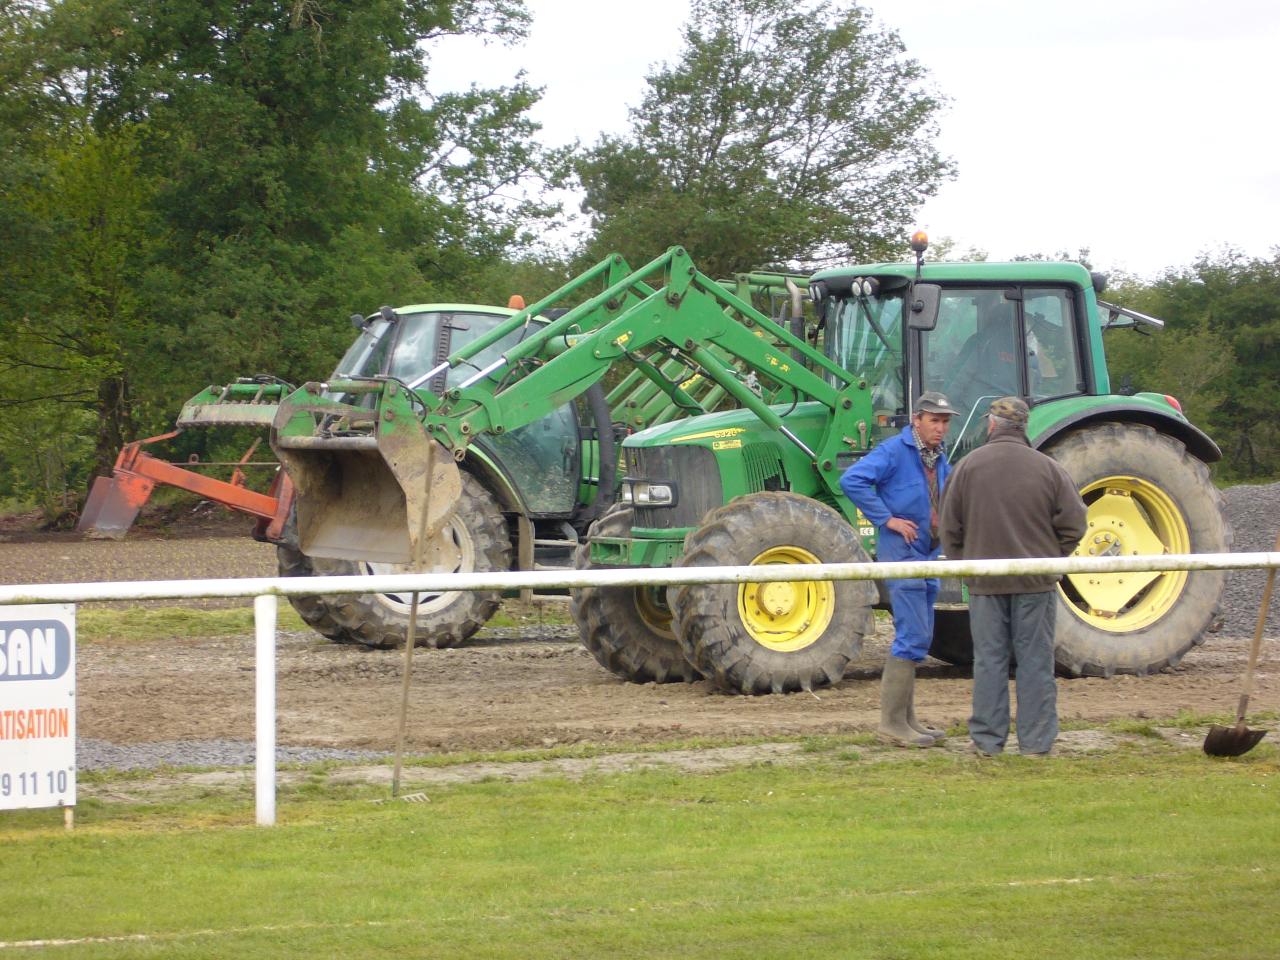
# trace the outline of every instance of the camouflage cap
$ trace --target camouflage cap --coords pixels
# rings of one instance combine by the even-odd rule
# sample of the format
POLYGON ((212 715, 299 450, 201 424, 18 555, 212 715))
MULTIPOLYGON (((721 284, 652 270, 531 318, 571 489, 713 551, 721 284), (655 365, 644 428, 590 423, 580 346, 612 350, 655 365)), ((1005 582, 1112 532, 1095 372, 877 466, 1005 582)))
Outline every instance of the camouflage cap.
POLYGON ((920 395, 915 406, 915 413, 930 413, 948 415, 953 415, 957 412, 954 407, 942 393, 935 391, 926 391, 920 395))
POLYGON ((1025 427, 1029 419, 1029 409, 1027 404, 1020 398, 1012 396, 1006 396, 991 402, 989 413, 1018 426, 1025 427))

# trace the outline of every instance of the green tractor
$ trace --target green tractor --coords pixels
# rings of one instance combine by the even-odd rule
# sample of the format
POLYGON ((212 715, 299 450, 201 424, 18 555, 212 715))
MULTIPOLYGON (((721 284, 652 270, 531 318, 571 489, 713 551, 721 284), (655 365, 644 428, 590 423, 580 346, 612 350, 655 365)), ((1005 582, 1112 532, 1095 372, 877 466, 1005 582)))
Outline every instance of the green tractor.
MULTIPOLYGON (((584 531, 604 504, 597 477, 614 472, 612 463, 599 464, 601 454, 616 464, 616 446, 608 410, 598 389, 587 394, 584 405, 564 404, 510 433, 485 437, 470 450, 468 473, 443 534, 447 546, 425 563, 414 565, 371 556, 358 560, 329 556, 309 556, 299 549, 293 513, 278 543, 279 570, 285 576, 338 575, 374 575, 415 569, 433 572, 464 572, 509 569, 519 554, 524 566, 564 564, 584 531), (602 443, 597 423, 605 425, 602 443)), ((385 309, 368 317, 352 317, 360 334, 336 367, 334 377, 378 378, 441 392, 451 386, 461 370, 423 377, 440 359, 490 333, 516 312, 509 308, 431 304, 385 309)), ((311 627, 330 639, 383 648, 403 643, 410 614, 411 596, 370 591, 352 595, 292 597, 293 606, 311 627)), ((417 642, 440 647, 459 645, 481 628, 497 609, 500 593, 451 591, 419 596, 417 642)), ((476 363, 487 362, 493 350, 515 342, 521 334, 513 333, 476 355, 476 363)), ((364 523, 353 523, 338 534, 362 538, 364 523)))
MULTIPOLYGON (((657 388, 668 410, 692 413, 628 435, 621 441, 621 486, 574 551, 581 568, 861 561, 874 555, 874 532, 838 488, 843 469, 908 421, 914 400, 924 389, 943 389, 961 411, 949 440, 956 460, 980 442, 984 405, 997 395, 1020 394, 1032 405, 1032 441, 1068 468, 1089 505, 1089 533, 1078 548, 1086 556, 1228 551, 1231 535, 1205 465, 1221 456, 1216 446, 1163 394, 1112 394, 1102 346, 1103 329, 1160 322, 1097 300, 1098 279, 1076 263, 923 263, 923 246, 916 261, 825 270, 808 280, 815 321, 782 326, 724 285, 701 274, 679 247, 635 271, 613 256, 432 367, 417 383, 355 376, 305 386, 279 403, 271 443, 297 488, 299 545, 305 555, 344 562, 411 563, 452 555, 448 528, 477 482, 476 447, 526 428, 623 368, 657 388), (689 392, 695 385, 728 400, 734 407, 707 413, 689 392), (420 388, 451 372, 464 374, 439 391, 420 388), (531 319, 576 303, 535 330, 531 319), (664 376, 666 364, 689 373, 664 376)), ((811 689, 840 680, 884 598, 869 581, 765 583, 574 590, 572 608, 584 644, 604 667, 627 680, 660 682, 708 677, 730 690, 755 693, 811 689)), ((1079 575, 1062 581, 1057 647, 1059 668, 1071 675, 1143 674, 1175 663, 1211 629, 1224 586, 1221 572, 1079 575)), ((971 657, 963 591, 955 586, 941 597, 934 654, 955 663, 971 657)))

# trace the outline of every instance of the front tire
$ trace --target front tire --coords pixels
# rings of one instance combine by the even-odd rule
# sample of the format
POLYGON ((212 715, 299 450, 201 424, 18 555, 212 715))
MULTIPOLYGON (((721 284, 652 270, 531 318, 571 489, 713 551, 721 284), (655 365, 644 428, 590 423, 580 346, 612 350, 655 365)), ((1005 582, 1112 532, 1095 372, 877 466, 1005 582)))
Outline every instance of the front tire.
MULTIPOLYGON (((305 623, 322 636, 331 641, 339 643, 354 643, 358 641, 351 637, 346 628, 337 623, 333 616, 333 596, 309 595, 289 595, 289 602, 305 623)), ((291 545, 284 543, 277 545, 277 564, 279 577, 309 577, 317 575, 313 560, 291 545)))
MULTIPOLYGON (((571 611, 584 646, 603 667, 622 679, 638 683, 692 682, 702 678, 685 657, 673 631, 671 613, 666 602, 665 590, 648 587, 600 587, 574 589, 571 594, 571 611)), ((631 507, 619 504, 613 506, 591 526, 588 537, 575 552, 575 569, 591 570, 590 539, 597 536, 627 537, 631 534, 633 512, 631 507)))
MULTIPOLYGON (((798 581, 769 583, 682 585, 673 592, 676 629, 687 658, 702 672, 727 689, 747 694, 810 690, 840 681, 849 662, 859 655, 865 634, 874 630, 872 607, 878 593, 870 581, 798 581)), ((855 531, 835 510, 809 498, 786 492, 763 492, 740 497, 710 513, 701 527, 687 537, 681 566, 868 562, 855 531)))
MULTIPOLYGON (((1088 507, 1088 532, 1073 555, 1084 556, 1229 552, 1233 537, 1218 493, 1203 462, 1189 454, 1182 443, 1147 426, 1107 422, 1070 433, 1044 451, 1067 469, 1088 507)), ((1178 663, 1189 650, 1203 641, 1218 613, 1226 580, 1224 571, 1177 571, 1145 574, 1082 574, 1062 578, 1057 589, 1061 606, 1057 619, 1056 658, 1060 671, 1071 676, 1110 676, 1116 673, 1144 675, 1178 663)))
MULTIPOLYGON (((409 620, 413 594, 367 593, 289 598, 306 623, 333 641, 386 649, 403 646, 409 620)), ((446 528, 454 547, 454 561, 441 570, 429 565, 420 572, 480 572, 510 569, 512 548, 506 522, 496 501, 474 477, 464 472, 461 497, 456 512, 446 528)), ((497 610, 501 599, 500 591, 452 591, 420 594, 414 645, 440 648, 458 646, 477 632, 497 610)), ((411 566, 303 556, 296 548, 281 544, 278 548, 278 564, 282 576, 372 575, 413 572, 411 566)))

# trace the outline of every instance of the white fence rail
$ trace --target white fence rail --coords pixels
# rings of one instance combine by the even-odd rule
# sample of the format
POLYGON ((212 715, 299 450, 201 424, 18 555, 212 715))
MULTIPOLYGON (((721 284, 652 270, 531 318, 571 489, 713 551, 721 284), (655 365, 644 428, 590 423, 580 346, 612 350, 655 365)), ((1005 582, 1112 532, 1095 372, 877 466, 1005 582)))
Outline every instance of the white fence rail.
POLYGON ((488 573, 217 579, 131 582, 102 582, 29 585, 0 585, 0 605, 72 602, 231 597, 253 597, 255 620, 255 791, 257 824, 267 826, 275 823, 275 643, 279 596, 377 592, 419 592, 648 586, 812 580, 869 580, 905 578, 1260 569, 1280 568, 1280 552, 1257 553, 993 560, 609 569, 549 571, 502 571, 488 573))
POLYGON ((667 586, 681 584, 763 582, 806 580, 873 580, 897 578, 954 577, 1252 569, 1280 567, 1279 552, 1112 557, 1080 557, 1033 559, 695 567, 523 571, 443 574, 395 574, 357 577, 249 578, 124 582, 103 582, 32 585, 0 585, 0 604, 194 598, 313 595, 358 592, 426 592, 624 586, 667 586))

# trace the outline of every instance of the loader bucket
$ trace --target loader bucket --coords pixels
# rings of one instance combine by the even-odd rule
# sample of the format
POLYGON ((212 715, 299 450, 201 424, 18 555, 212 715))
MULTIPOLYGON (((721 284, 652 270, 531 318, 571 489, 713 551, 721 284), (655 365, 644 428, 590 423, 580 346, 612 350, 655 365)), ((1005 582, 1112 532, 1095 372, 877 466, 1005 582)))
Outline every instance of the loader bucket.
POLYGON ((272 445, 295 485, 299 549, 308 556, 404 564, 429 560, 433 542, 454 512, 461 493, 461 475, 450 453, 420 429, 373 436, 276 436, 272 445))
POLYGON ((111 477, 100 476, 95 479, 76 527, 76 531, 95 539, 121 539, 127 533, 155 486, 154 482, 144 477, 128 474, 118 474, 111 477))

